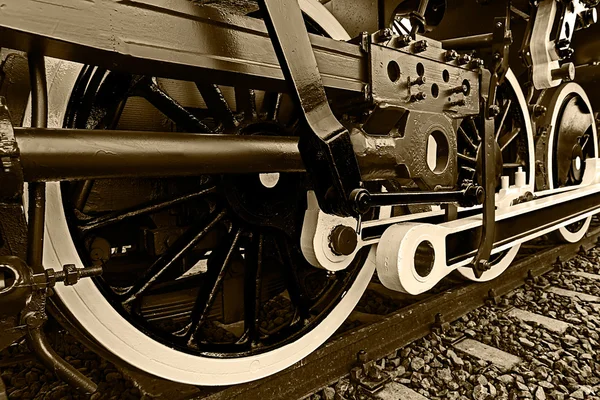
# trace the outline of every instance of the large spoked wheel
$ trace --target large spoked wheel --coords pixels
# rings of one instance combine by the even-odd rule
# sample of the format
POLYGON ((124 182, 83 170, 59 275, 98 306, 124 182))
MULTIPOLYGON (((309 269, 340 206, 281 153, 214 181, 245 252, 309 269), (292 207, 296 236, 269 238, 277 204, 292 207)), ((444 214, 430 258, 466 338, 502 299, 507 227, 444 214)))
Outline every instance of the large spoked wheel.
MULTIPOLYGON (((498 88, 497 103, 501 111, 495 122, 496 151, 498 190, 500 190, 500 175, 508 176, 510 185, 515 185, 515 173, 520 170, 526 173, 526 185, 533 193, 534 179, 534 138, 527 104, 519 84, 513 72, 509 70, 504 83, 498 88)), ((459 168, 459 181, 466 179, 480 182, 479 172, 481 168, 480 154, 481 138, 480 130, 482 126, 481 122, 477 118, 464 121, 459 128, 458 144, 459 168)), ((491 280, 502 274, 511 264, 518 252, 520 244, 509 249, 492 255, 490 261, 491 267, 478 278, 470 267, 463 267, 456 269, 460 275, 472 281, 483 282, 491 280)))
MULTIPOLYGON (((546 90, 541 96, 538 103, 543 104, 548 110, 543 126, 551 127, 548 133, 547 141, 538 145, 541 152, 545 152, 546 166, 546 175, 538 177, 538 186, 548 189, 557 189, 563 187, 580 185, 585 171, 585 159, 598 156, 598 149, 597 130, 590 102, 584 90, 577 83, 568 83, 555 88, 546 90)), ((553 238, 561 242, 575 243, 582 239, 588 230, 592 217, 588 217, 560 228, 552 234, 553 238)))
MULTIPOLYGON (((235 384, 266 377, 295 363, 320 346, 343 322, 359 300, 373 274, 374 264, 363 250, 346 270, 333 273, 311 267, 299 250, 300 229, 306 205, 306 177, 302 174, 239 175, 172 179, 101 180, 48 185, 44 266, 103 264, 104 276, 94 281, 84 280, 72 287, 56 287, 58 298, 85 332, 125 362, 150 373, 173 381, 203 385, 235 384)), ((216 133, 295 135, 298 117, 286 95, 245 89, 133 76, 59 61, 49 68, 50 125, 92 129, 126 129, 171 130, 216 133)), ((339 40, 350 39, 339 24, 316 0, 299 1, 313 29, 339 40)))

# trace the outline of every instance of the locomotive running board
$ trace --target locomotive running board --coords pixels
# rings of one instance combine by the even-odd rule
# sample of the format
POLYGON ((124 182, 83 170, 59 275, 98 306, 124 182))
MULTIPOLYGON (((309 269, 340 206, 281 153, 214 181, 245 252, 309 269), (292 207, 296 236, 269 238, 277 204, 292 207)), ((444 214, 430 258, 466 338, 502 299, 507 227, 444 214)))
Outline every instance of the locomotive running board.
MULTIPOLYGON (((476 251, 482 227, 482 216, 480 210, 469 209, 462 212, 457 220, 443 222, 444 212, 440 211, 366 222, 362 224, 358 247, 353 254, 344 257, 333 254, 329 246, 329 238, 332 228, 341 225, 356 227, 357 221, 351 218, 336 218, 319 212, 317 218, 308 206, 302 240, 302 249, 308 261, 313 265, 332 270, 339 270, 346 266, 361 247, 377 244, 376 261, 378 276, 382 283, 390 289, 413 294, 420 294, 430 289, 444 277, 459 267, 464 267, 470 263, 476 251), (312 241, 307 237, 312 233, 312 241)), ((600 159, 587 159, 583 184, 570 190, 566 188, 538 193, 535 199, 508 207, 499 208, 496 212, 496 232, 493 255, 600 212, 600 159)))

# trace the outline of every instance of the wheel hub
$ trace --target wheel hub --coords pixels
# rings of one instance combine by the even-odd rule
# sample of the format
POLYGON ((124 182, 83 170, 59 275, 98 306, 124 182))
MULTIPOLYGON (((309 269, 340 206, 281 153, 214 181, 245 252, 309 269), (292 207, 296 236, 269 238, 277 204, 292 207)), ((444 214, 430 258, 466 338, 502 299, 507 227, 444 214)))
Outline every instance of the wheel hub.
MULTIPOLYGON (((291 234, 295 233, 298 220, 302 215, 304 208, 306 193, 306 182, 303 174, 269 173, 259 174, 228 175, 222 177, 222 187, 223 193, 229 205, 236 215, 245 222, 256 226, 276 228, 291 234)), ((274 121, 270 122, 261 121, 248 124, 241 128, 239 134, 244 135, 278 135, 289 134, 284 127, 274 121)))

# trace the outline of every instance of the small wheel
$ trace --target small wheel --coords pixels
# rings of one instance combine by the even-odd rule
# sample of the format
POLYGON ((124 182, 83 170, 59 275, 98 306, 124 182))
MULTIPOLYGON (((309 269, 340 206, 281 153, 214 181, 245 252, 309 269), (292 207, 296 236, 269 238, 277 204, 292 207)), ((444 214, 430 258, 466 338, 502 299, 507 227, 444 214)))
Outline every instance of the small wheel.
MULTIPOLYGON (((292 365, 317 348, 338 329, 360 299, 375 269, 367 250, 361 252, 346 270, 333 273, 310 266, 299 251, 299 234, 305 207, 306 179, 303 174, 264 174, 256 175, 203 176, 175 179, 101 180, 47 185, 47 237, 44 266, 102 264, 105 272, 102 278, 55 288, 58 298, 86 333, 124 361, 147 372, 169 380, 198 385, 238 384, 268 376, 292 365)), ((286 96, 277 93, 135 76, 67 62, 49 62, 50 126, 89 129, 123 129, 176 130, 215 133, 294 135, 298 117, 286 96)), ((342 40, 350 39, 341 26, 317 0, 301 0, 300 4, 309 21, 309 29, 342 40)))
MULTIPOLYGON (((546 175, 539 174, 536 180, 537 190, 581 185, 585 170, 585 159, 598 156, 598 147, 597 130, 590 102, 584 90, 577 83, 567 83, 555 88, 544 91, 540 97, 538 103, 546 107, 548 111, 540 126, 551 126, 546 141, 538 141, 537 147, 539 152, 544 152, 543 157, 546 162, 546 175)), ((571 243, 576 243, 584 237, 589 227, 592 217, 587 217, 581 220, 560 228, 553 232, 550 236, 557 241, 571 243)))
MULTIPOLYGON (((498 88, 497 103, 502 111, 495 121, 497 148, 496 152, 498 189, 500 189, 500 175, 508 176, 511 185, 515 184, 515 173, 520 169, 526 173, 526 185, 531 187, 533 192, 534 166, 534 138, 527 103, 516 78, 513 72, 509 69, 504 84, 498 88)), ((459 179, 469 179, 477 182, 482 179, 478 176, 481 166, 479 159, 479 151, 481 140, 479 133, 481 122, 476 119, 471 119, 463 122, 459 128, 458 144, 459 148, 459 179)), ((509 249, 492 255, 490 262, 491 268, 477 278, 471 267, 461 267, 456 270, 461 276, 472 281, 483 282, 491 280, 502 274, 511 264, 518 252, 520 244, 509 249)))

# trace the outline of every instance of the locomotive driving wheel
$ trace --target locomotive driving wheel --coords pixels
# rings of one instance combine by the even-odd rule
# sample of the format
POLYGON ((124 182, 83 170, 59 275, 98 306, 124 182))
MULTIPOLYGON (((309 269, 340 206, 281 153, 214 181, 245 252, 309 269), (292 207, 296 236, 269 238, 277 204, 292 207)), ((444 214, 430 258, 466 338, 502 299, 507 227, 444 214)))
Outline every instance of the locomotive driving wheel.
MULTIPOLYGON (((502 85, 498 89, 496 103, 501 111, 495 121, 496 155, 497 202, 498 206, 509 206, 506 201, 500 202, 501 176, 507 176, 509 185, 516 185, 516 173, 525 173, 525 185, 532 193, 534 184, 534 141, 532 127, 526 101, 523 94, 518 81, 513 72, 509 70, 502 85)), ((459 128, 458 141, 459 169, 459 180, 465 180, 481 182, 481 163, 480 156, 482 124, 479 117, 465 120, 459 128)), ((492 255, 489 261, 491 267, 478 278, 470 267, 462 267, 457 269, 457 273, 470 280, 483 282, 491 280, 499 276, 506 270, 517 255, 520 245, 516 245, 509 249, 492 255)))
MULTIPOLYGON (((166 379, 192 384, 209 385, 237 384, 267 376, 288 367, 310 353, 335 332, 358 302, 374 271, 374 264, 367 260, 368 250, 360 252, 346 270, 334 273, 312 267, 299 250, 301 224, 306 207, 307 177, 300 173, 252 175, 200 176, 194 178, 110 180, 49 184, 47 191, 46 247, 44 264, 103 265, 103 278, 56 289, 59 300, 86 333, 128 364, 166 379)), ((297 135, 298 117, 288 97, 278 93, 136 76, 60 61, 49 68, 50 125, 92 129, 170 130, 247 135, 297 135)), ((336 39, 350 39, 343 29, 318 1, 308 0, 299 2, 313 30, 336 39)))
MULTIPOLYGON (((585 159, 598 156, 598 145, 597 130, 590 102, 583 88, 575 83, 567 83, 555 88, 545 90, 541 95, 537 103, 547 108, 547 112, 537 125, 547 128, 547 133, 539 137, 536 147, 539 159, 544 160, 545 174, 538 174, 536 181, 537 189, 557 189, 563 187, 576 186, 582 183, 586 165, 585 159)), ((592 217, 588 217, 581 220, 560 228, 554 232, 552 236, 559 241, 574 243, 582 239, 589 227, 592 217)))

